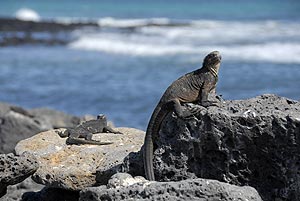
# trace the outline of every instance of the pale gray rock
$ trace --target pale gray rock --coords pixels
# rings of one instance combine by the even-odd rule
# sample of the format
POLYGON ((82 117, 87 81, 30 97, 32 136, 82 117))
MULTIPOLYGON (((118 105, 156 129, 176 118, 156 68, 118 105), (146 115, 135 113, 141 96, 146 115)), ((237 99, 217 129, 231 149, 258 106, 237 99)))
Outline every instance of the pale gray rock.
POLYGON ((114 174, 109 180, 107 186, 109 188, 117 188, 126 187, 132 185, 136 183, 143 183, 147 181, 144 177, 140 176, 132 177, 130 174, 126 173, 116 173, 118 174, 114 174))
POLYGON ((16 110, 15 107, 4 103, 0 103, 0 153, 8 153, 13 152, 15 146, 18 141, 22 139, 25 139, 37 133, 42 131, 41 126, 39 122, 34 120, 29 114, 28 112, 24 112, 24 110, 16 110))
MULTIPOLYGON (((121 200, 169 200, 188 200, 211 201, 221 200, 224 201, 231 201, 235 200, 244 201, 262 201, 262 199, 254 188, 247 186, 241 187, 220 182, 215 180, 198 179, 185 180, 176 182, 151 182, 147 181, 135 182, 126 186, 118 186, 115 188, 108 188, 107 186, 91 187, 85 189, 80 192, 80 201, 84 201, 121 200)), ((130 176, 122 180, 132 180, 130 176)))
POLYGON ((10 153, 14 151, 14 148, 18 141, 28 138, 38 133, 43 131, 48 130, 55 128, 66 127, 75 127, 80 121, 79 117, 69 115, 59 111, 43 108, 29 110, 16 106, 4 103, 0 103, 0 153, 10 153))
POLYGON ((75 126, 79 124, 80 122, 80 118, 78 117, 67 114, 60 111, 53 110, 48 108, 37 108, 29 111, 35 118, 36 119, 41 119, 44 123, 45 124, 51 125, 50 129, 63 128, 70 128, 75 126))
POLYGON ((93 139, 105 142, 107 141, 114 142, 113 144, 100 146, 98 145, 66 145, 66 138, 62 138, 58 135, 59 131, 63 131, 64 129, 45 131, 25 140, 20 141, 15 148, 16 153, 20 154, 27 151, 35 156, 39 162, 40 167, 32 177, 34 181, 52 188, 60 188, 70 190, 80 190, 86 187, 98 185, 100 183, 106 183, 111 176, 117 172, 122 171, 121 166, 125 157, 131 152, 138 152, 143 144, 144 138, 144 132, 133 128, 114 128, 118 131, 122 132, 123 134, 102 133, 93 135, 93 139))
POLYGON ((161 181, 181 180, 191 178, 199 178, 214 179, 241 186, 248 185, 256 188, 264 200, 300 200, 300 103, 296 101, 268 94, 246 100, 224 101, 220 107, 212 107, 206 108, 191 104, 186 105, 186 107, 201 107, 201 113, 189 119, 179 119, 172 113, 168 115, 162 124, 159 137, 155 143, 154 164, 156 178, 161 181))
POLYGON ((32 155, 28 153, 25 153, 20 156, 15 156, 15 155, 11 153, 9 154, 1 154, 0 157, 0 197, 6 194, 7 186, 9 185, 13 185, 21 182, 34 173, 38 168, 38 164, 36 158, 32 155))

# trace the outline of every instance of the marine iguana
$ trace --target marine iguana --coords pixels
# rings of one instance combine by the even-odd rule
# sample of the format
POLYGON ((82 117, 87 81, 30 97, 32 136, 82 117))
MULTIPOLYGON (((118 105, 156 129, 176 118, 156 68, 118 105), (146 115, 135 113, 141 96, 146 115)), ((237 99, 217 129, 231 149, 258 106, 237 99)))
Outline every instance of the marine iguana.
POLYGON ((213 51, 205 57, 201 68, 187 74, 181 77, 172 83, 167 89, 162 96, 153 113, 151 117, 147 128, 146 133, 144 144, 144 165, 146 178, 149 180, 155 180, 153 165, 153 154, 155 143, 155 139, 159 134, 159 130, 162 122, 166 115, 170 112, 174 110, 175 114, 180 118, 185 118, 199 112, 199 109, 194 108, 189 110, 184 109, 181 103, 192 103, 199 102, 202 106, 207 107, 212 105, 216 105, 216 101, 209 101, 208 98, 209 93, 214 92, 215 90, 218 79, 218 71, 220 66, 221 60, 221 54, 217 51, 213 51))
POLYGON ((103 142, 97 141, 92 139, 93 134, 98 133, 108 132, 118 134, 122 134, 121 132, 117 131, 116 131, 109 126, 107 124, 107 119, 105 115, 101 114, 102 115, 98 115, 96 120, 92 120, 84 122, 80 124, 74 128, 70 128, 58 134, 62 137, 68 137, 66 141, 67 144, 76 144, 78 145, 83 144, 102 145, 106 145, 114 143, 112 142, 103 142), (81 138, 85 138, 86 139, 81 139, 81 138))

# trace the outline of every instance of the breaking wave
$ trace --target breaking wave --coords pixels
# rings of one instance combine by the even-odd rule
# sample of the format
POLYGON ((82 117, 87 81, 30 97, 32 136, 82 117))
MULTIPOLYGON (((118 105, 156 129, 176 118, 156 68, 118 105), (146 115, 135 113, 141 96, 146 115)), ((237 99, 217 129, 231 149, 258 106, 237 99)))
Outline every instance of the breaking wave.
POLYGON ((23 8, 19 9, 15 14, 15 17, 18 19, 25 21, 40 21, 40 17, 38 13, 31 9, 27 8, 23 8))
POLYGON ((178 45, 161 45, 147 44, 133 43, 122 41, 116 41, 103 39, 93 40, 93 38, 83 38, 75 42, 70 45, 71 48, 86 50, 100 51, 108 53, 121 54, 136 56, 155 56, 174 55, 179 54, 198 55, 202 55, 214 50, 220 50, 224 56, 228 60, 235 60, 258 61, 263 61, 281 63, 300 63, 300 43, 297 44, 293 43, 274 43, 256 44, 244 45, 222 46, 215 45, 213 46, 206 46, 198 47, 178 45))
POLYGON ((99 51, 108 53, 129 55, 134 56, 158 56, 182 54, 185 55, 202 55, 212 50, 220 50, 226 59, 231 60, 262 61, 281 63, 300 63, 300 31, 300 24, 296 23, 276 21, 240 22, 241 21, 214 21, 204 20, 184 22, 179 25, 167 19, 148 19, 118 20, 111 18, 105 18, 98 21, 102 27, 117 27, 121 28, 132 27, 137 27, 133 31, 127 32, 116 30, 86 31, 76 32, 78 39, 69 45, 70 48, 93 51, 99 51))
POLYGON ((105 18, 103 18, 98 20, 98 22, 99 26, 116 27, 126 28, 127 27, 136 27, 154 25, 160 25, 162 26, 171 24, 171 22, 169 19, 165 18, 161 18, 143 19, 117 19, 109 17, 105 18))

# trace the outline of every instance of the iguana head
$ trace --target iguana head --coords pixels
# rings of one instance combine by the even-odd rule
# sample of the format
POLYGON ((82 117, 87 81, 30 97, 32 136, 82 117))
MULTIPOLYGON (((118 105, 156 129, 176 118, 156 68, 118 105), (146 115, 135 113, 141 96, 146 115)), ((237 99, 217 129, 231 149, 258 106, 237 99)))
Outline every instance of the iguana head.
POLYGON ((221 60, 221 56, 219 52, 218 51, 214 51, 210 53, 204 58, 203 65, 203 67, 208 68, 211 72, 213 75, 217 77, 218 72, 220 65, 221 60))

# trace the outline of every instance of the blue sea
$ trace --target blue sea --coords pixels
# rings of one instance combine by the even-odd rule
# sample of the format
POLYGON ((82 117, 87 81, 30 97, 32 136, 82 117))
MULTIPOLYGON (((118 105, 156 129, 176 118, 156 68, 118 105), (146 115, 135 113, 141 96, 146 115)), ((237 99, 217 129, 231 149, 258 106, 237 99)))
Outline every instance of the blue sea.
POLYGON ((16 17, 22 9, 35 13, 40 21, 52 20, 64 23, 95 20, 102 28, 98 29, 83 28, 73 31, 67 36, 73 39, 69 44, 60 46, 26 45, 0 47, 0 101, 19 105, 26 108, 47 107, 77 115, 105 113, 115 125, 145 129, 154 107, 169 84, 180 76, 200 67, 204 56, 211 51, 219 50, 223 58, 220 71, 217 93, 222 94, 224 99, 246 99, 265 93, 273 93, 296 100, 300 100, 300 0, 294 0, 188 0, 42 0, 0 0, 0 17, 16 17), (132 31, 124 29, 133 26, 139 27, 132 31), (147 26, 152 23, 162 26, 147 26))

